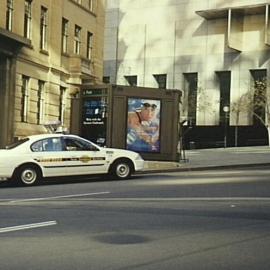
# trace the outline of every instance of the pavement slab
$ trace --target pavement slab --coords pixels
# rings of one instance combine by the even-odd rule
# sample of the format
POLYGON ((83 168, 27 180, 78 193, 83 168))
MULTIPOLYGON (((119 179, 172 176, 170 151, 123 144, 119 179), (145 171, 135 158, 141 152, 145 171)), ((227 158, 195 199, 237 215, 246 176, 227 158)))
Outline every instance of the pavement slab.
POLYGON ((182 159, 178 162, 156 161, 146 161, 145 164, 144 172, 155 172, 170 170, 188 170, 207 169, 225 167, 249 166, 264 165, 270 165, 270 146, 251 146, 249 147, 218 148, 206 149, 200 149, 186 150, 182 156, 182 159))

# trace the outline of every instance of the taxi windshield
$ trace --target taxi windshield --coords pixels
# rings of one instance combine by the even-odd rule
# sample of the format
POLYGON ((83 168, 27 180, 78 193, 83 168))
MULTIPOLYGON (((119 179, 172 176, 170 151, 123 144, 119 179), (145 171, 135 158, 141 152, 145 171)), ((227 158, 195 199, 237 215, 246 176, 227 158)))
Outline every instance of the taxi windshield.
POLYGON ((19 140, 18 140, 11 144, 6 146, 5 149, 13 149, 24 143, 30 139, 28 138, 24 138, 19 140))

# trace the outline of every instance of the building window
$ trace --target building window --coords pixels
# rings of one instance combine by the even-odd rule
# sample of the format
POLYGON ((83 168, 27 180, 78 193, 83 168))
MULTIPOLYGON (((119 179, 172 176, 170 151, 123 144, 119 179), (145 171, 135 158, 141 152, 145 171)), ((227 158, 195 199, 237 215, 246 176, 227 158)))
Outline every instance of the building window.
POLYGON ((103 83, 109 84, 110 82, 110 76, 104 76, 103 79, 103 83))
POLYGON ((59 120, 63 126, 64 124, 65 109, 66 103, 65 103, 66 101, 66 88, 64 87, 60 87, 59 105, 59 120))
POLYGON ((63 53, 67 53, 68 39, 68 22, 69 24, 68 20, 67 20, 64 18, 62 18, 62 51, 63 53))
POLYGON ((48 24, 47 26, 48 20, 48 14, 47 8, 46 8, 42 6, 41 9, 40 26, 40 49, 43 50, 47 50, 47 30, 48 24))
POLYGON ((10 31, 12 30, 13 18, 13 0, 7 0, 7 4, 6 17, 6 29, 10 31))
POLYGON ((74 38, 74 53, 76 54, 80 54, 80 50, 81 38, 81 27, 77 25, 75 25, 74 38))
POLYGON ((128 84, 128 85, 133 86, 137 86, 137 76, 124 76, 128 84))
POLYGON ((265 109, 267 96, 266 98, 267 80, 266 81, 267 76, 267 72, 266 69, 261 69, 263 70, 251 70, 252 82, 252 89, 254 94, 253 99, 253 124, 256 125, 260 125, 266 121, 265 117, 266 111, 265 109))
POLYGON ((38 109, 37 116, 38 124, 42 124, 44 122, 45 110, 45 82, 43 81, 38 81, 38 104, 37 102, 38 109))
POLYGON ((184 76, 184 90, 187 96, 187 103, 188 107, 187 112, 188 120, 190 125, 196 125, 196 117, 197 105, 197 101, 198 75, 197 73, 185 73, 184 76))
POLYGON ((87 58, 90 59, 91 59, 93 46, 93 34, 91 32, 87 32, 87 58))
POLYGON ((153 75, 157 83, 158 88, 162 89, 166 89, 167 79, 167 75, 165 74, 156 74, 154 75, 153 75))
POLYGON ((25 3, 24 21, 24 37, 30 39, 31 37, 32 20, 32 1, 30 0, 26 0, 25 3))
POLYGON ((94 3, 93 4, 94 0, 88 0, 88 6, 90 11, 93 11, 94 3))
POLYGON ((229 118, 229 114, 225 112, 224 111, 224 106, 230 106, 230 99, 231 81, 231 72, 229 71, 223 71, 219 72, 216 72, 217 77, 218 77, 220 93, 220 110, 219 108, 220 114, 220 122, 221 124, 225 124, 225 120, 229 122, 229 119, 225 119, 227 114, 229 118))
POLYGON ((21 121, 23 122, 27 122, 28 118, 28 114, 29 98, 29 77, 23 75, 22 78, 21 96, 21 121))

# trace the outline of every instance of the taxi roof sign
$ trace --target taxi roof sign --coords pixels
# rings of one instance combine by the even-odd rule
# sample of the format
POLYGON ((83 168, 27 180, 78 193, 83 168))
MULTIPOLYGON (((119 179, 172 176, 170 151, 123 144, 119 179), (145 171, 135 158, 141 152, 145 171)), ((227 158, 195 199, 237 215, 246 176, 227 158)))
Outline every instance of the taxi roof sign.
POLYGON ((44 124, 45 130, 46 128, 47 132, 52 133, 66 133, 67 131, 67 129, 63 127, 62 122, 58 120, 53 120, 55 121, 50 121, 44 124))

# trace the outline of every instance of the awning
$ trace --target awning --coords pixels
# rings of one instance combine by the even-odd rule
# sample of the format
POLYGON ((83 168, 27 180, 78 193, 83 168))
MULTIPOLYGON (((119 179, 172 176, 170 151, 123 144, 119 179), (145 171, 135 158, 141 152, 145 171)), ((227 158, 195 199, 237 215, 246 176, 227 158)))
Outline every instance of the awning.
POLYGON ((196 14, 208 20, 215 19, 227 18, 229 10, 240 15, 252 15, 265 14, 267 4, 259 4, 261 5, 256 5, 240 6, 223 8, 217 9, 213 9, 196 11, 196 14))

